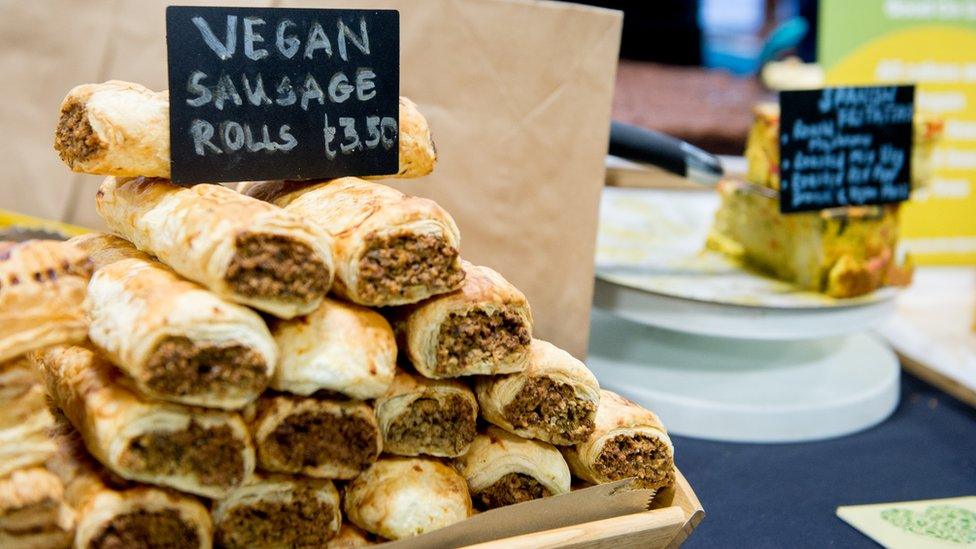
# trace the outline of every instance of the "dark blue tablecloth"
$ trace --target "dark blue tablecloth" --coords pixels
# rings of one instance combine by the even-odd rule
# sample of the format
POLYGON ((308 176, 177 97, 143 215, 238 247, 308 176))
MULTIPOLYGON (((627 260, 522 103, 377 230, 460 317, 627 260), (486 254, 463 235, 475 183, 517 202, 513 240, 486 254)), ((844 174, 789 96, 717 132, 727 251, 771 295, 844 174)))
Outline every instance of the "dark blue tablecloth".
POLYGON ((976 411, 938 390, 903 373, 901 403, 893 415, 883 423, 864 432, 832 440, 811 443, 767 445, 719 443, 674 436, 677 463, 705 507, 706 517, 684 547, 877 547, 875 543, 836 517, 835 510, 838 505, 862 504, 976 495, 976 411))

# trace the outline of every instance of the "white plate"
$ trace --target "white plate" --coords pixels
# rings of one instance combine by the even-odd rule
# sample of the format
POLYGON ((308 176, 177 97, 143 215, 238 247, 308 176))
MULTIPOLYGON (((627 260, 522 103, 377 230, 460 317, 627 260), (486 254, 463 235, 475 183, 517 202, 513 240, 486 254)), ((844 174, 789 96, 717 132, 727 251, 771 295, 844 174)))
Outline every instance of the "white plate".
POLYGON ((897 292, 891 288, 885 288, 867 295, 850 299, 837 299, 813 292, 800 290, 790 284, 749 271, 719 253, 704 249, 706 238, 719 203, 718 195, 712 190, 702 191, 637 189, 607 187, 603 192, 596 258, 596 278, 622 286, 675 298, 745 307, 795 309, 847 308, 890 301, 897 292))
POLYGON ((604 388, 616 391, 655 411, 672 433, 705 439, 746 442, 796 442, 834 437, 859 431, 881 422, 893 411, 899 399, 899 365, 894 353, 874 336, 863 334, 817 340, 782 342, 763 342, 696 336, 639 325, 599 311, 593 311, 588 364, 604 388))

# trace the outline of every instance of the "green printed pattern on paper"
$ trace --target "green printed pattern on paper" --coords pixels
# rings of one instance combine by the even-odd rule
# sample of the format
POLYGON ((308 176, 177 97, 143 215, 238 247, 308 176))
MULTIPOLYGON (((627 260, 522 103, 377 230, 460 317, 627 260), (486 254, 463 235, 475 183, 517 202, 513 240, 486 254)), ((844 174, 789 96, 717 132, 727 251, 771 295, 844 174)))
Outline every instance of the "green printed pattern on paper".
POLYGON ((976 513, 960 507, 949 505, 927 507, 922 514, 911 510, 894 508, 881 511, 882 519, 906 531, 941 540, 963 544, 976 543, 976 513))

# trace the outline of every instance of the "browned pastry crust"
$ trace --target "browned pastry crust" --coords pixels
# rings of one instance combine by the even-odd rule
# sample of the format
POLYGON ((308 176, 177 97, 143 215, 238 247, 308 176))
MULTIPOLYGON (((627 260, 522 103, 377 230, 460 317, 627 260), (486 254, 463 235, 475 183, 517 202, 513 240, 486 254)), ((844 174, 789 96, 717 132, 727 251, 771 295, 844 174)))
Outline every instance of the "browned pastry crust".
POLYGON ((575 446, 561 448, 574 476, 591 483, 604 483, 636 476, 638 486, 659 490, 672 487, 675 481, 673 446, 662 424, 655 414, 613 392, 602 390, 595 429, 585 441, 575 446))
POLYGON ((203 184, 186 187, 176 185, 165 179, 107 177, 97 192, 97 209, 109 228, 134 244, 138 249, 152 254, 182 276, 200 284, 224 299, 256 308, 282 318, 290 318, 315 310, 331 286, 333 276, 332 237, 279 207, 240 194, 221 185, 203 184))
POLYGON ((88 331, 82 305, 92 268, 87 255, 75 246, 57 241, 34 240, 21 243, 0 242, 0 362, 4 362, 34 349, 61 343, 76 343, 82 341, 88 331))
POLYGON ((442 457, 457 457, 464 454, 475 437, 478 411, 477 402, 470 388, 456 380, 433 380, 401 370, 397 374, 390 389, 375 402, 376 415, 383 434, 383 447, 385 452, 399 455, 412 456, 423 454, 442 457))
POLYGON ((437 379, 463 376, 510 373, 524 370, 528 361, 532 330, 531 312, 525 296, 498 273, 488 268, 463 262, 466 275, 461 288, 457 291, 436 296, 422 302, 391 313, 395 330, 401 343, 400 347, 416 370, 424 376, 437 379))

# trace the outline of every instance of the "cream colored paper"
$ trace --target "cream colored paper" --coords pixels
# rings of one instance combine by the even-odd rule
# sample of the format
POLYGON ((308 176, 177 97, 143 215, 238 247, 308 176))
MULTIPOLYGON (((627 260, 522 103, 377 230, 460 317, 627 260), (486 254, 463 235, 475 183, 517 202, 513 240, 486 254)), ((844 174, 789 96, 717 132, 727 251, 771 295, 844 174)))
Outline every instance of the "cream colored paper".
MULTIPOLYGON (((393 184, 405 192, 433 198, 453 215, 462 231, 462 253, 467 260, 496 269, 525 293, 537 314, 536 334, 581 358, 586 354, 599 192, 603 185, 613 84, 622 18, 618 12, 559 2, 519 0, 336 0, 220 1, 184 0, 178 4, 296 7, 358 7, 399 9, 401 21, 401 93, 414 99, 430 122, 440 162, 432 176, 393 184)), ((6 100, 0 106, 0 158, 7 183, 0 187, 0 208, 103 229, 93 205, 99 177, 71 174, 52 148, 60 101, 78 83, 123 79, 155 89, 167 88, 164 9, 172 0, 141 0, 137 2, 46 0, 42 2, 5 2, 0 10, 0 43, 5 53, 0 60, 0 92, 6 100)))
POLYGON ((976 496, 954 498, 838 507, 836 512, 838 517, 888 549, 956 549, 976 547, 976 496))

